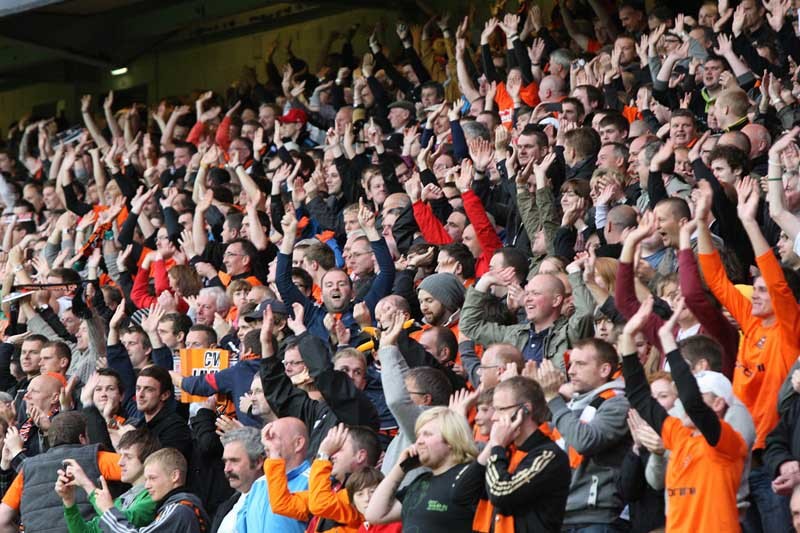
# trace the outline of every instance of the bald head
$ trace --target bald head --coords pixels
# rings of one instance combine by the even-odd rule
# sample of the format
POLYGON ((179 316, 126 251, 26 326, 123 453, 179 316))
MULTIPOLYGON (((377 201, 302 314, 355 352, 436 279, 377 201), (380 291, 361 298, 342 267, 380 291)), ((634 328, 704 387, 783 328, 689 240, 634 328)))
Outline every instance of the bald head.
POLYGON ((487 366, 492 366, 496 365, 504 368, 507 364, 512 363, 516 365, 519 372, 521 372, 524 365, 522 353, 516 346, 506 343, 497 343, 489 346, 485 351, 481 359, 482 365, 487 366))
POLYGON ((56 378, 48 374, 45 374, 38 376, 34 379, 43 389, 49 393, 56 393, 60 392, 62 385, 60 381, 56 378))
POLYGON ((382 207, 384 213, 389 211, 394 208, 405 207, 411 203, 410 199, 408 195, 404 193, 392 193, 387 196, 382 207))
POLYGON ((638 216, 636 211, 633 207, 626 205, 617 205, 608 212, 605 233, 606 240, 610 244, 616 244, 622 242, 622 233, 625 229, 635 227, 637 223, 638 216))
POLYGON ((722 146, 732 146, 737 148, 747 155, 751 152, 751 142, 750 137, 746 134, 742 131, 732 131, 722 134, 719 138, 717 145, 722 146))
POLYGON ((561 98, 565 95, 565 82, 561 77, 553 75, 548 75, 543 78, 539 86, 539 94, 540 98, 543 102, 554 101, 561 98))
POLYGON ((410 307, 406 299, 398 295, 388 295, 379 301, 375 308, 375 320, 383 327, 390 325, 390 321, 392 314, 396 311, 403 313, 408 317, 411 314, 410 307))
POLYGON ((532 278, 529 282, 530 285, 534 285, 542 290, 554 295, 559 295, 563 296, 566 292, 565 285, 560 278, 552 274, 538 274, 532 278))
POLYGON ((30 407, 37 407, 41 412, 49 413, 51 406, 57 402, 62 385, 60 381, 54 377, 47 375, 41 375, 34 378, 30 383, 24 397, 30 416, 30 407))
POLYGON ((262 441, 269 457, 273 459, 279 458, 285 460, 288 471, 302 463, 306 455, 308 446, 308 431, 303 421, 294 417, 282 417, 266 425, 262 431, 262 441))
POLYGON ((759 124, 750 123, 743 127, 741 132, 748 137, 750 144, 750 150, 749 155, 751 159, 762 156, 767 153, 772 143, 771 136, 767 128, 759 124))

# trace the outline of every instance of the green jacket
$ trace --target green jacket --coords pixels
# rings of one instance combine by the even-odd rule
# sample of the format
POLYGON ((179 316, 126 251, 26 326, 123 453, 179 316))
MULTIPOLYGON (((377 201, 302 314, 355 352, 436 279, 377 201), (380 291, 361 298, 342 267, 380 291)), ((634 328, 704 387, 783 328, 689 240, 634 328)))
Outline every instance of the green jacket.
MULTIPOLYGON (((510 343, 522 351, 528 341, 531 325, 526 323, 505 326, 486 321, 484 317, 484 309, 490 294, 480 292, 471 287, 467 290, 465 302, 462 308, 459 324, 460 330, 472 340, 485 346, 496 343, 510 343)), ((544 358, 549 359, 562 370, 566 371, 564 355, 576 341, 591 336, 593 331, 593 308, 586 299, 576 297, 576 308, 571 317, 560 316, 550 328, 544 345, 544 358)), ((573 287, 573 291, 583 284, 579 274, 569 276, 573 287)))
MULTIPOLYGON (((151 523, 156 516, 157 503, 153 501, 148 491, 142 486, 135 486, 114 501, 114 505, 123 512, 128 521, 137 527, 144 527, 151 523)), ((99 523, 101 512, 96 505, 94 493, 89 496, 90 503, 94 506, 97 515, 87 522, 80 514, 77 506, 65 507, 64 514, 69 533, 102 533, 99 523)))
POLYGON ((546 188, 537 190, 535 200, 526 187, 517 187, 517 204, 523 226, 532 245, 536 238, 536 234, 540 229, 544 229, 547 246, 547 253, 551 255, 555 253, 554 245, 555 237, 559 224, 556 213, 553 192, 550 188, 546 188))

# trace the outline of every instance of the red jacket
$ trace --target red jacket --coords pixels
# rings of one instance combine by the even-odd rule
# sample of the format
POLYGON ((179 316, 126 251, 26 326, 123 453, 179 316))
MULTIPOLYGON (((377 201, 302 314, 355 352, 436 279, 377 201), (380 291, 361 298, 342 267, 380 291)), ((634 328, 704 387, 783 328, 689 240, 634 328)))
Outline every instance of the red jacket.
MULTIPOLYGON (((479 197, 470 189, 461 195, 466 215, 473 227, 483 252, 476 260, 476 277, 480 277, 489 270, 489 263, 495 251, 503 246, 497 234, 488 217, 479 197)), ((440 221, 436 217, 429 205, 421 201, 413 203, 413 210, 415 219, 425 240, 432 244, 440 245, 452 243, 453 240, 440 221)))
MULTIPOLYGON (((152 274, 155 284, 155 295, 150 295, 147 290, 150 276, 151 273, 140 267, 137 272, 131 291, 130 297, 133 304, 140 309, 146 309, 157 302, 158 296, 166 290, 171 292, 167 272, 165 261, 161 260, 152 262, 152 274)), ((183 298, 178 298, 177 312, 182 313, 186 313, 189 309, 188 305, 183 298)))

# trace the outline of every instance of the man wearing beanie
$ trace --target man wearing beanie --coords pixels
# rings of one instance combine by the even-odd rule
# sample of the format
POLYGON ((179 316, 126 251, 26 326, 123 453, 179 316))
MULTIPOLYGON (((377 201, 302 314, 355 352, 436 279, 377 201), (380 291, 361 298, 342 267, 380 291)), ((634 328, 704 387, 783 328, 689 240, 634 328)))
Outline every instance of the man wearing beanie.
POLYGON ((424 329, 435 326, 450 327, 457 336, 457 327, 460 310, 464 303, 465 293, 465 288, 455 275, 448 273, 438 273, 427 277, 420 284, 418 290, 418 297, 421 311, 423 315, 424 329))

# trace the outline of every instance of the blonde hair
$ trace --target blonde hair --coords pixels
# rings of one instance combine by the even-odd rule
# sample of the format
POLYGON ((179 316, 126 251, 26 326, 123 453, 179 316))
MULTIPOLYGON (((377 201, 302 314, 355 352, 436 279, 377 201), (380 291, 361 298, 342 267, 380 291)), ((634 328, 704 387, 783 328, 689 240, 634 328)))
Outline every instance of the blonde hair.
POLYGON ((181 452, 174 448, 162 448, 150 454, 144 462, 144 467, 157 462, 166 474, 170 475, 176 470, 180 473, 179 482, 182 486, 185 483, 187 471, 187 461, 181 452))
POLYGON ((611 169, 601 168, 595 170, 592 175, 590 181, 590 189, 594 191, 600 181, 603 180, 607 183, 613 182, 622 187, 624 187, 625 179, 624 175, 616 169, 611 169))
POLYGON ((443 405, 428 409, 420 414, 415 424, 415 435, 426 424, 435 420, 439 422, 439 429, 443 439, 451 448, 451 455, 457 464, 468 462, 475 459, 478 454, 477 448, 473 439, 472 431, 466 419, 443 405))

